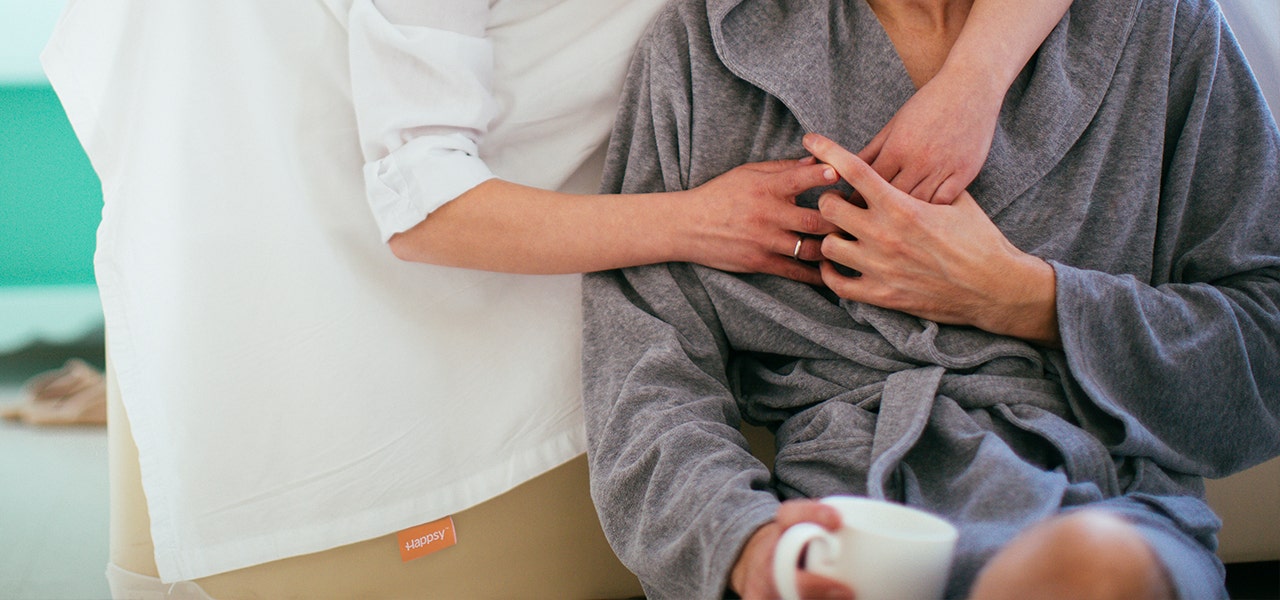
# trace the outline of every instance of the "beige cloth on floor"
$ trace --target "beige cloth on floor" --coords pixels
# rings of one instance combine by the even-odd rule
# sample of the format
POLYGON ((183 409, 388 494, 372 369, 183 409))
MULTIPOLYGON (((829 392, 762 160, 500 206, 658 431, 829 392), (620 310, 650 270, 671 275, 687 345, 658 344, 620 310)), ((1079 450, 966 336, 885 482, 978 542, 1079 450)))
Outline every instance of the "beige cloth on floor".
POLYGON ((0 408, 0 417, 33 425, 102 425, 106 423, 106 391, 103 375, 98 370, 82 360, 72 358, 62 368, 39 374, 24 384, 24 397, 20 402, 0 408))

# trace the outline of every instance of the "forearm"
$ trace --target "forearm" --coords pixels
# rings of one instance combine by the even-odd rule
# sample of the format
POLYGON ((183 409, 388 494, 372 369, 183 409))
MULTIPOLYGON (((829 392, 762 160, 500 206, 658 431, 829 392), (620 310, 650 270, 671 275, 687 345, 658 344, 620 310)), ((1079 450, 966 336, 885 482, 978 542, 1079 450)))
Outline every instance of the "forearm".
POLYGON ((1056 265, 1064 348, 1074 378, 1093 401, 1106 412, 1123 421, 1127 444, 1140 444, 1155 461, 1175 471, 1220 478, 1268 459, 1280 452, 1280 382, 1275 375, 1280 367, 1280 325, 1276 307, 1280 305, 1280 270, 1269 268, 1227 278, 1214 283, 1148 285, 1133 278, 1056 265))
POLYGON ((1070 7, 1072 0, 976 0, 965 23, 964 28, 951 50, 940 74, 962 77, 969 85, 995 93, 1002 97, 1027 62, 1070 7))
POLYGON ((1051 348, 1060 348, 1062 343, 1057 308, 1057 283, 1053 267, 1042 259, 1022 252, 1008 244, 1005 262, 988 273, 985 284, 980 287, 987 300, 975 303, 969 312, 968 324, 993 333, 1014 337, 1051 348))
POLYGON ((813 284, 821 281, 816 269, 802 262, 820 259, 817 242, 802 247, 797 239, 835 231, 815 210, 795 206, 795 196, 802 191, 834 182, 836 173, 827 166, 790 160, 742 165, 693 190, 617 195, 570 195, 490 179, 431 212, 424 220, 390 239, 392 249, 401 259, 447 266, 527 274, 553 274, 587 272, 665 262, 690 262, 733 272, 766 273, 813 284))
POLYGON ((422 223, 390 239, 391 250, 401 259, 455 267, 528 274, 554 274, 586 272, 683 259, 689 254, 679 244, 694 237, 683 229, 693 224, 679 218, 682 205, 677 192, 636 195, 576 195, 544 190, 491 179, 432 212, 422 223))
POLYGON ((594 501, 605 533, 618 556, 641 579, 651 596, 677 598, 721 598, 729 569, 743 542, 777 510, 777 500, 768 489, 770 471, 749 453, 740 431, 738 410, 726 369, 729 344, 694 266, 661 265, 589 274, 583 280, 584 347, 584 408, 594 501))

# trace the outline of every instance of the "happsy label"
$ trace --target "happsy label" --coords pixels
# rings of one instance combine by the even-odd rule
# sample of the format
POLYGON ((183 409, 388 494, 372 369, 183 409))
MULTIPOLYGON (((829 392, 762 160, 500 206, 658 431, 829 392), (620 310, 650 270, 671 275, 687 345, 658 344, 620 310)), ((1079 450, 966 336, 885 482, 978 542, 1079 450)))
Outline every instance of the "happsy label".
POLYGON ((436 521, 401 531, 397 534, 403 563, 455 545, 457 541, 453 522, 451 516, 436 521))

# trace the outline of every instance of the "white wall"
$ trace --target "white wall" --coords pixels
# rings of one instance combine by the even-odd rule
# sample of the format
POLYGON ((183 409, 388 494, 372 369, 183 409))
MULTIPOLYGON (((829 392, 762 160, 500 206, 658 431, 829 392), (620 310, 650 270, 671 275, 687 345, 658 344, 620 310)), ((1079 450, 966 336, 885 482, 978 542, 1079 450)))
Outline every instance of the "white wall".
POLYGON ((38 83, 46 80, 38 61, 39 54, 50 35, 66 0, 0 0, 0 83, 38 83))
MULTIPOLYGON (((38 56, 51 32, 66 0, 0 0, 0 82, 40 82, 46 80, 38 62, 38 56)), ((1223 10, 1246 52, 1273 111, 1277 110, 1280 99, 1280 0, 1220 0, 1223 10)), ((188 1, 184 0, 157 0, 162 1, 188 1)))
POLYGON ((1274 115, 1280 111, 1280 0, 1219 0, 1220 5, 1245 54, 1274 115))

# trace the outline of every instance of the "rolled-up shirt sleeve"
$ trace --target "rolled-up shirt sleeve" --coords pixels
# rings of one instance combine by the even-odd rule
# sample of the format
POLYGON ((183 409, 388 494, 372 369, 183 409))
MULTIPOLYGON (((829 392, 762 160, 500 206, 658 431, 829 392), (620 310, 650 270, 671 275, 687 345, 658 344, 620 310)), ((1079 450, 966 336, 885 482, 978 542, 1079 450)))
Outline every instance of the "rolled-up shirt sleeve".
POLYGON ((367 198, 384 241, 420 223, 430 212, 494 176, 480 156, 480 145, 497 108, 492 91, 493 49, 484 34, 488 16, 488 0, 355 0, 349 14, 351 89, 363 155, 367 198))

